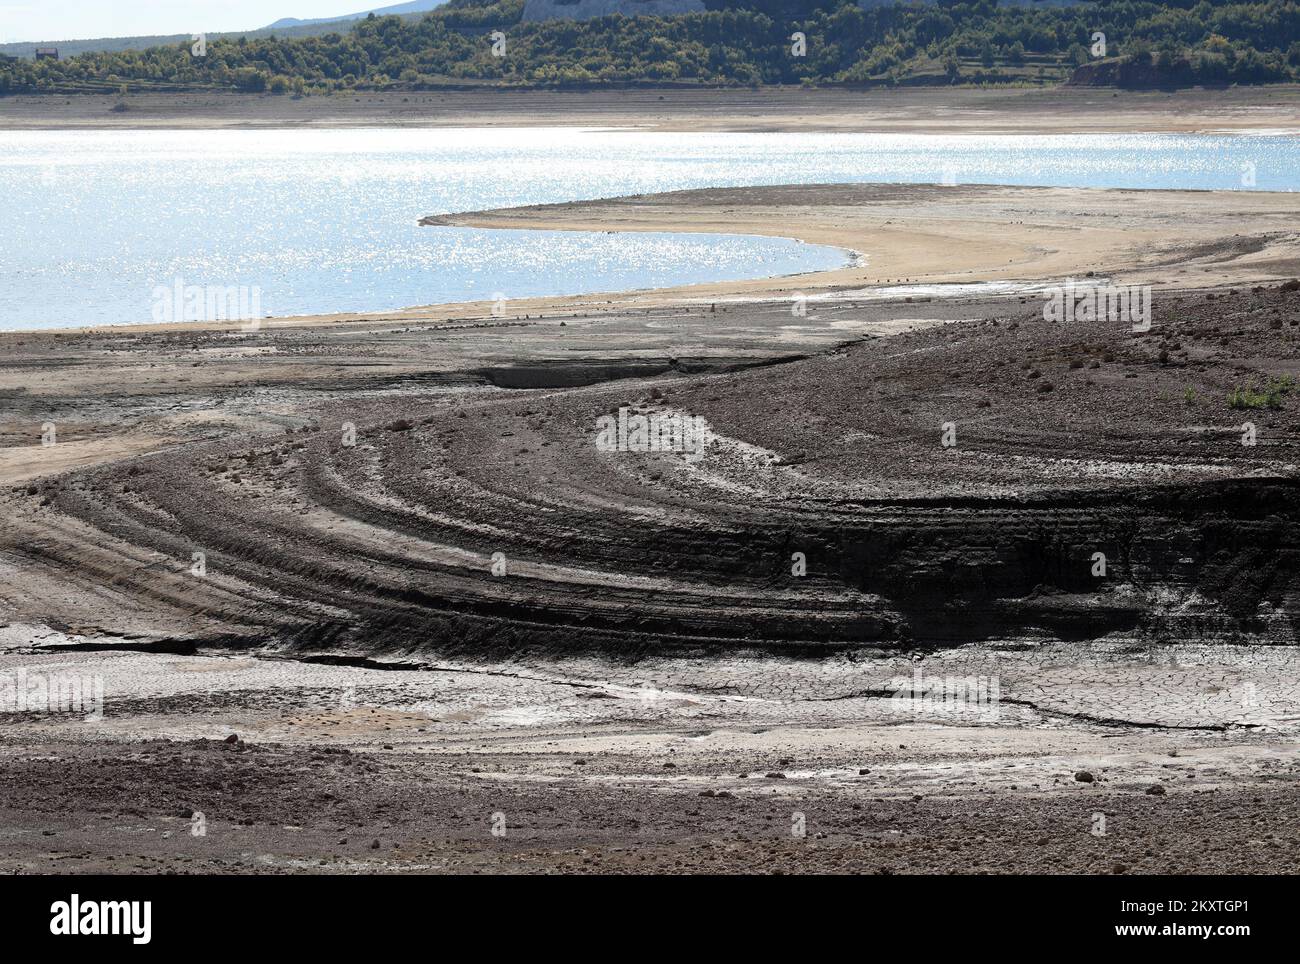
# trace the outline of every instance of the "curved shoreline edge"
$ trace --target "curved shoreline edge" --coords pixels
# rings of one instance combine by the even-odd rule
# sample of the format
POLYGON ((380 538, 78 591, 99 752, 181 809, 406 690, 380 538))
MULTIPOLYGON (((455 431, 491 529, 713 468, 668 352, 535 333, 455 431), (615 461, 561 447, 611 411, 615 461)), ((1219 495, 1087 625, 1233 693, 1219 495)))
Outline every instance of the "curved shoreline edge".
MULTIPOLYGON (((725 240, 738 239, 756 241, 780 240, 803 246, 833 251, 841 263, 837 268, 815 268, 725 280, 619 289, 612 295, 636 295, 673 291, 686 291, 698 287, 746 282, 773 281, 813 276, 858 265, 866 259, 863 253, 839 245, 819 244, 791 236, 734 232, 665 231, 652 232, 660 234, 698 234, 725 240)), ((374 320, 415 312, 420 313, 443 309, 454 310, 462 306, 492 305, 490 300, 474 298, 465 300, 416 304, 348 312, 309 312, 301 314, 270 316, 258 319, 259 327, 281 327, 307 320, 311 323, 338 323, 350 318, 374 320)), ((34 324, 28 327, 10 328, 0 325, 0 335, 29 334, 43 332, 76 333, 145 329, 153 331, 172 330, 218 330, 251 327, 251 322, 219 322, 191 321, 177 322, 125 321, 90 325, 54 322, 34 324)), ((510 304, 534 303, 610 296, 609 292, 594 290, 570 293, 532 295, 509 299, 510 304)), ((607 230, 592 230, 590 234, 609 234, 607 230)), ((528 226, 519 230, 535 230, 528 226)))
MULTIPOLYGON (((1205 288, 1266 283, 1300 276, 1300 243, 1291 226, 1300 222, 1300 194, 1291 192, 1152 190, 999 186, 854 183, 711 188, 429 216, 421 224, 483 228, 724 234, 788 238, 856 254, 850 264, 832 270, 671 287, 511 299, 506 320, 554 316, 570 312, 660 307, 702 300, 765 300, 911 284, 967 284, 983 282, 1055 283, 1092 274, 1160 288, 1205 288)), ((494 319, 492 302, 481 300, 362 312, 341 312, 262 319, 259 328, 387 322, 422 324, 494 319)), ((185 322, 58 329, 66 334, 139 328, 154 331, 237 330, 247 323, 185 322)))

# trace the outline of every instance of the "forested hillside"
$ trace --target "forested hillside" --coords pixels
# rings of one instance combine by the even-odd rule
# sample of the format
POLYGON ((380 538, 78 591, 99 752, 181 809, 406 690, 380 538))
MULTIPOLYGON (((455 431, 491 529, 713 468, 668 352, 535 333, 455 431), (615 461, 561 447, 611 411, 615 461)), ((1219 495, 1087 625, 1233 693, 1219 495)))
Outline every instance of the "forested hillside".
POLYGON ((524 20, 525 0, 454 0, 419 20, 371 16, 349 29, 314 37, 214 40, 196 57, 188 44, 39 61, 0 60, 0 92, 114 92, 137 89, 232 89, 303 95, 345 90, 480 84, 571 86, 650 84, 656 85, 1058 83, 1078 73, 1082 81, 1150 84, 1252 84, 1300 80, 1300 6, 1293 0, 1247 3, 1099 1, 1068 6, 998 5, 992 2, 861 6, 852 0, 706 0, 704 11, 670 16, 524 20))

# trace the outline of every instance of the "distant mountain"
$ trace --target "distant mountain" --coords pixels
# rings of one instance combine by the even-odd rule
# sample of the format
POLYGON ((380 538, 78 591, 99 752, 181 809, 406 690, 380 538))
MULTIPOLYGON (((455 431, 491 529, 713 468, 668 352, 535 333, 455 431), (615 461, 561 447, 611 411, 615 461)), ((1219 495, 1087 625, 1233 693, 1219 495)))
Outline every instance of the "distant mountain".
POLYGON ((356 13, 334 17, 305 19, 291 18, 282 18, 263 29, 274 30, 309 25, 331 24, 363 18, 373 13, 379 16, 396 15, 400 16, 426 12, 444 4, 448 0, 408 0, 410 1, 382 7, 372 8, 356 13))
MULTIPOLYGON (((191 42, 191 34, 178 35, 160 35, 106 38, 31 41, 0 44, 0 54, 31 59, 37 47, 56 47, 61 59, 84 53, 141 50, 158 46, 171 46, 191 42)), ((373 11, 368 10, 339 17, 302 20, 291 18, 283 18, 268 26, 260 29, 206 34, 209 40, 220 38, 236 39, 242 36, 251 40, 273 35, 284 38, 296 38, 314 36, 347 29, 349 22, 363 18, 373 11)), ((418 18, 426 12, 442 5, 447 0, 411 0, 407 2, 372 10, 379 15, 397 15, 406 18, 418 18)))

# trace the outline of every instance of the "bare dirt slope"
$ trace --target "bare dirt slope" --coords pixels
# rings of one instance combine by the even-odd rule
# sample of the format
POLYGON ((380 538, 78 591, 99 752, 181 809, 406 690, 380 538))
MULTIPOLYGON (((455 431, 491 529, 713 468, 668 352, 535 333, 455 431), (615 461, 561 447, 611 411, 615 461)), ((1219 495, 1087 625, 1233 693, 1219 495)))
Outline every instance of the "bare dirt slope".
MULTIPOLYGON (((1159 290, 1147 332, 1113 321, 1046 322, 1038 294, 882 297, 881 291, 829 289, 798 314, 781 294, 725 301, 661 293, 653 304, 592 298, 491 314, 483 305, 255 329, 146 328, 0 335, 0 698, 21 678, 25 702, 0 711, 0 866, 8 870, 463 871, 1294 872, 1296 845, 1297 426, 1294 422, 1300 289, 1275 277, 1263 284, 1159 290), (710 440, 691 452, 606 450, 596 446, 601 416, 703 418, 710 440), (918 685, 978 679, 997 694, 954 712, 906 697, 918 685), (32 705, 52 679, 98 685, 100 707, 32 705)), ((1179 258, 1230 263, 1253 246, 1190 246, 1179 258)))
MULTIPOLYGON (((595 364, 541 360, 459 372, 425 368, 399 347, 429 336, 392 330, 346 376, 300 355, 270 363, 256 383, 221 382, 215 360, 148 393, 141 382, 109 398, 16 390, 14 437, 62 423, 64 442, 10 448, 18 482, 4 497, 11 522, 2 547, 18 573, 0 593, 26 622, 139 632, 144 610, 154 633, 324 651, 600 652, 835 651, 846 647, 940 645, 1003 637, 1101 636, 1293 640, 1297 438, 1284 386, 1274 408, 1230 409, 1234 388, 1261 390, 1295 376, 1299 293, 1278 288, 1157 295, 1149 333, 1114 323, 1048 324, 1035 297, 962 306, 993 317, 920 326, 887 337, 859 330, 854 344, 780 364, 653 354, 595 364), (599 418, 617 412, 701 417, 713 440, 695 455, 601 451, 595 444, 599 418), (60 453, 102 434, 116 448, 158 436, 164 428, 185 444, 82 471, 60 453), (30 463, 47 450, 52 473, 33 479, 30 463), (1098 551, 1110 561, 1104 579, 1092 574, 1098 551), (189 573, 195 551, 207 559, 202 577, 189 573), (794 553, 803 553, 807 575, 792 575, 794 553), (390 340, 400 361, 378 362, 390 340), (1256 445, 1241 444, 1249 420, 1256 445)), ((82 369, 78 351, 103 352, 112 335, 70 341, 47 335, 21 338, 26 371, 82 369)), ((810 313, 813 330, 856 309, 829 301, 810 313)), ((245 340, 291 347, 275 332, 245 340)))

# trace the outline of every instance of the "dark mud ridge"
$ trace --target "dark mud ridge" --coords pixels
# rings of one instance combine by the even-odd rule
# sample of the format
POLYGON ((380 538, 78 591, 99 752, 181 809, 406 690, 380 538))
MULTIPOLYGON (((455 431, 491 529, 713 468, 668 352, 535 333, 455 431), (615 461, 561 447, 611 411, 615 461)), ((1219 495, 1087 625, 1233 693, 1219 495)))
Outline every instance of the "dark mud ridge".
POLYGON ((757 651, 810 655, 867 647, 936 647, 982 640, 1086 639, 1292 643, 1298 610, 1296 430, 1285 391, 1280 409, 1234 410, 1225 401, 1236 384, 1282 376, 1294 367, 1298 295, 1271 289, 1163 305, 1164 328, 1140 335, 1121 327, 1048 325, 1031 303, 1021 318, 986 319, 861 343, 829 354, 753 370, 702 374, 678 372, 590 387, 400 394, 317 407, 306 430, 190 446, 52 480, 39 487, 41 525, 22 551, 45 572, 115 599, 123 612, 162 614, 198 641, 275 646, 306 654, 500 654, 602 652, 617 656, 757 651), (595 443, 598 417, 619 411, 705 417, 715 436, 701 455, 601 450, 595 443), (1255 423, 1257 445, 1240 444, 1245 421, 1255 423))

